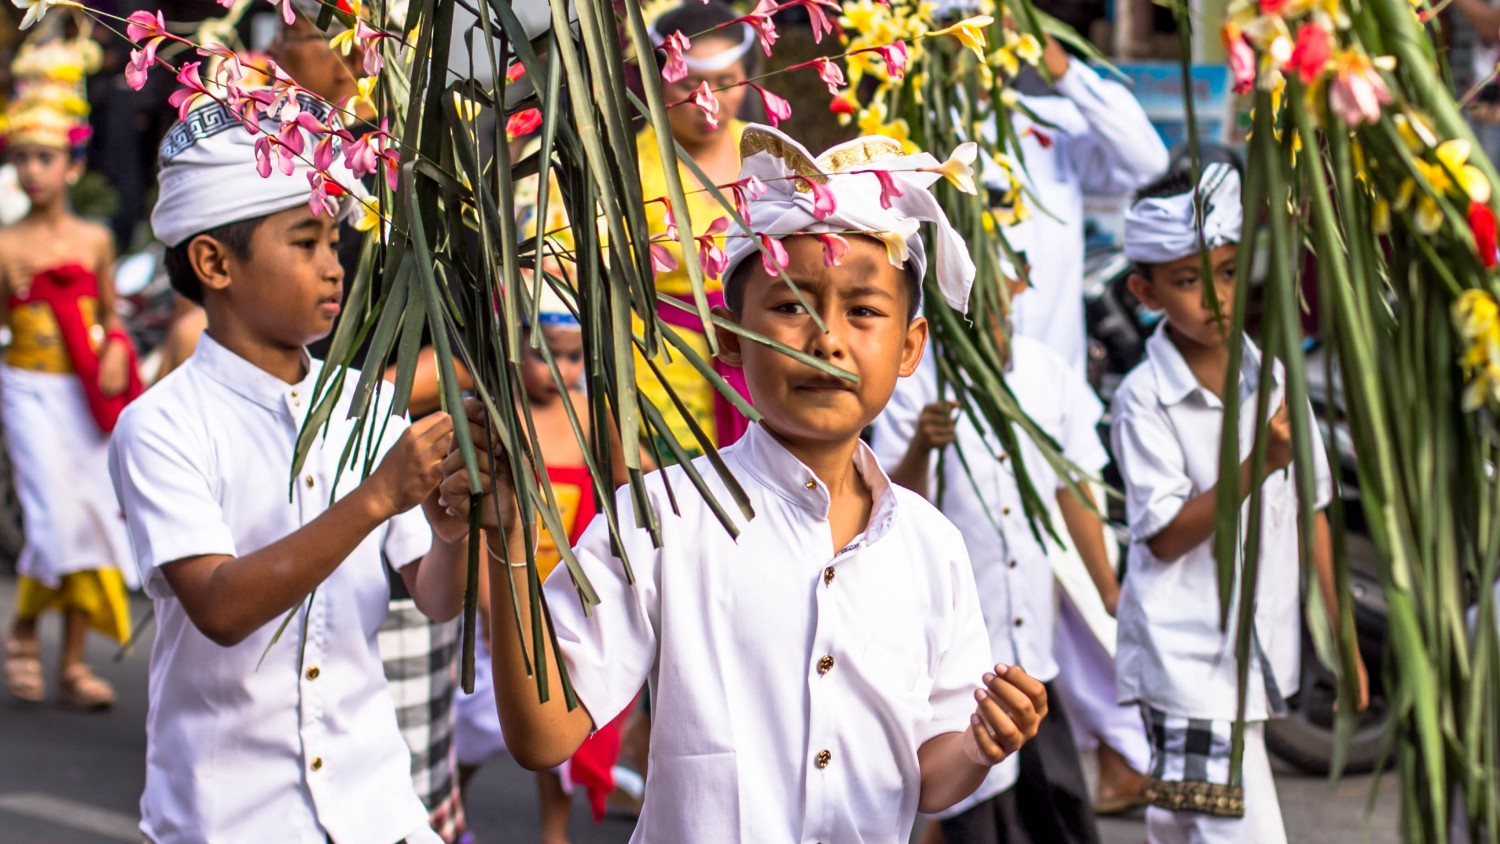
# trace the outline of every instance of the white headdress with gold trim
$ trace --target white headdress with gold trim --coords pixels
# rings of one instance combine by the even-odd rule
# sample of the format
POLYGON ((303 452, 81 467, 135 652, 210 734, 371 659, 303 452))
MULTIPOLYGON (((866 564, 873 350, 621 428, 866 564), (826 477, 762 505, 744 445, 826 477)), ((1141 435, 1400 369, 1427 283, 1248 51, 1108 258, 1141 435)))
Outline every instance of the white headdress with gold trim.
POLYGON ((759 251, 759 234, 778 239, 795 234, 869 235, 885 242, 892 265, 909 269, 921 280, 928 264, 928 253, 920 233, 921 223, 933 223, 936 234, 936 280, 946 302, 955 309, 965 313, 976 270, 967 246, 928 188, 943 176, 938 159, 927 153, 905 154, 900 142, 884 135, 866 136, 836 146, 815 157, 786 134, 762 125, 747 126, 741 140, 741 181, 753 176, 765 185, 765 194, 748 199, 750 229, 728 239, 726 279, 742 261, 759 251), (832 211, 821 216, 809 180, 827 188, 836 203, 832 211))

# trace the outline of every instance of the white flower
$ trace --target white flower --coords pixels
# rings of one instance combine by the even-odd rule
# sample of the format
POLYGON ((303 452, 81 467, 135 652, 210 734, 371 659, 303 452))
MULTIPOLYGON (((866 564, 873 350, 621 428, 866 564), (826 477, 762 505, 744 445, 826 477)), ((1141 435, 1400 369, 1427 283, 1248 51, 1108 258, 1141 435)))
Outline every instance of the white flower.
POLYGON ((12 0, 15 7, 26 11, 19 29, 26 30, 42 19, 51 7, 56 6, 81 7, 81 5, 73 0, 12 0))

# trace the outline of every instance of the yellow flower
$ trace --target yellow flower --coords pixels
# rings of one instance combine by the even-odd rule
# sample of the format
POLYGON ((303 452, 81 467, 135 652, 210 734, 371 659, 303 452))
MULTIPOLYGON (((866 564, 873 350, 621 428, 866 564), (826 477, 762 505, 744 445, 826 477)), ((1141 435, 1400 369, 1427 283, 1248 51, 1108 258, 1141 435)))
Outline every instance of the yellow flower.
POLYGON ((19 26, 23 30, 28 29, 42 19, 49 9, 54 6, 59 6, 83 8, 80 3, 69 0, 13 0, 13 5, 18 9, 25 10, 25 14, 19 26))
POLYGON ((355 112, 360 104, 366 105, 373 112, 377 110, 373 99, 373 91, 378 79, 372 76, 356 79, 356 94, 351 96, 344 105, 344 109, 350 112, 355 112))
POLYGON ((972 165, 978 155, 978 145, 973 142, 966 142, 955 149, 948 159, 935 170, 962 192, 971 195, 978 195, 972 165))
POLYGON ((1450 175, 1470 201, 1483 204, 1489 201, 1491 192, 1488 181, 1479 169, 1467 163, 1471 150, 1471 145, 1466 139, 1451 139, 1439 145, 1435 153, 1439 163, 1444 171, 1445 182, 1450 175))
POLYGON ((357 231, 366 232, 374 230, 383 222, 379 200, 373 197, 361 200, 360 215, 353 225, 357 231))
POLYGON ((483 108, 479 103, 464 96, 459 91, 453 91, 453 97, 454 103, 459 117, 467 122, 472 122, 483 108))
POLYGON ((1462 293, 1452 306, 1452 316, 1455 329, 1467 346, 1459 360, 1469 384, 1463 395, 1462 406, 1467 411, 1473 411, 1487 404, 1493 407, 1500 406, 1500 306, 1488 291, 1472 289, 1462 293))
POLYGON ((985 31, 994 21, 993 17, 981 15, 968 18, 946 28, 926 32, 928 36, 952 35, 965 47, 973 51, 981 63, 987 58, 984 51, 987 44, 985 31))
POLYGON ((1390 203, 1382 197, 1375 201, 1372 211, 1372 228, 1377 235, 1386 235, 1390 233, 1391 227, 1391 210, 1390 203))

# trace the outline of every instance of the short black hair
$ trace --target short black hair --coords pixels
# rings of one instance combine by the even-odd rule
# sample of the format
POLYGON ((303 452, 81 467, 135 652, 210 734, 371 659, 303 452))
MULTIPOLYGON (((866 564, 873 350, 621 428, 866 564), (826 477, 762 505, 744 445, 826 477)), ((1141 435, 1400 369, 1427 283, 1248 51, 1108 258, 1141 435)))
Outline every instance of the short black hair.
MULTIPOLYGON (((742 23, 732 27, 728 25, 742 17, 739 12, 721 0, 687 0, 683 4, 661 15, 654 23, 655 33, 664 39, 675 33, 680 33, 690 38, 719 38, 738 43, 749 30, 748 24, 742 23)), ((755 74, 757 57, 754 49, 746 52, 741 61, 748 76, 755 74)), ((659 49, 656 53, 659 68, 665 64, 665 53, 659 49)))
MULTIPOLYGON (((726 307, 737 316, 743 313, 745 287, 752 268, 755 264, 756 256, 752 254, 741 261, 724 280, 723 289, 726 307)), ((921 281, 916 275, 912 264, 909 260, 907 265, 901 269, 904 289, 908 297, 906 317, 908 324, 917 316, 921 302, 921 281)))
POLYGON ((244 259, 249 257, 252 238, 257 228, 266 220, 266 215, 245 220, 228 223, 192 235, 176 246, 168 247, 164 257, 164 264, 172 288, 178 293, 196 304, 203 305, 203 290, 202 281, 193 267, 188 252, 188 246, 197 237, 206 236, 219 242, 237 258, 244 259))

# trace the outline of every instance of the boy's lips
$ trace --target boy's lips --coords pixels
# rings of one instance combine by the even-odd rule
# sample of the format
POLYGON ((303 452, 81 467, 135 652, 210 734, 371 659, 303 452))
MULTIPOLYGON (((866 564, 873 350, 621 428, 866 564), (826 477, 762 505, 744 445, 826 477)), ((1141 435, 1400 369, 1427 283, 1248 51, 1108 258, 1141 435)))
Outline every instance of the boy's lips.
POLYGON ((821 376, 808 379, 800 384, 796 389, 819 392, 854 392, 854 383, 832 376, 821 376))

